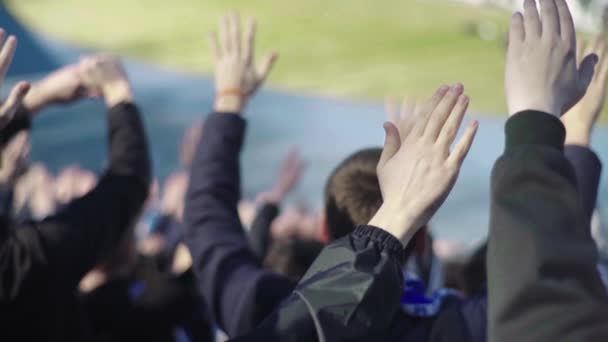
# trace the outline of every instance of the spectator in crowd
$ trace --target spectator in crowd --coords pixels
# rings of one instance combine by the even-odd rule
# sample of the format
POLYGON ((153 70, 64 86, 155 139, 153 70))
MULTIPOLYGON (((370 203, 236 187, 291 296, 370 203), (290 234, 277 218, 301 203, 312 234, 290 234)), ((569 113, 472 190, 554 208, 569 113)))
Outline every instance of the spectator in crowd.
POLYGON ((256 216, 251 225, 249 234, 251 247, 253 252, 259 259, 263 260, 267 256, 273 242, 272 235, 272 225, 279 215, 280 208, 279 207, 289 193, 292 192, 297 185, 305 169, 305 162, 300 159, 297 149, 291 148, 282 163, 277 180, 271 190, 259 194, 256 199, 256 203, 258 207, 256 216))
MULTIPOLYGON (((36 83, 18 82, 0 105, 0 328, 1 341, 213 341, 216 327, 235 341, 591 341, 608 341, 608 293, 599 271, 600 258, 590 230, 595 211, 602 163, 590 147, 592 132, 605 104, 608 81, 608 44, 603 36, 586 45, 577 40, 572 15, 565 0, 524 0, 523 13, 516 12, 511 19, 505 69, 505 91, 509 116, 505 125, 505 149, 493 168, 489 237, 449 277, 464 293, 442 287, 443 275, 428 224, 450 193, 477 133, 478 122, 471 123, 457 139, 470 100, 461 84, 441 86, 423 103, 405 98, 400 110, 388 103, 384 148, 364 148, 345 158, 328 176, 322 210, 318 218, 296 206, 287 207, 281 216, 278 209, 300 180, 306 165, 293 148, 285 158, 273 188, 257 197, 258 210, 248 235, 238 211, 241 198, 240 153, 244 143, 246 123, 244 113, 250 100, 264 83, 278 56, 276 52, 255 63, 256 21, 251 18, 242 31, 240 15, 234 11, 222 18, 218 35, 209 35, 215 66, 215 103, 204 124, 196 124, 185 134, 180 151, 181 169, 168 177, 160 200, 158 182, 152 182, 147 138, 126 72, 118 58, 107 54, 85 57, 80 62, 54 71, 36 83), (107 168, 100 176, 72 165, 55 177, 41 164, 29 163, 31 121, 49 105, 70 103, 90 97, 102 97, 107 106, 109 153, 107 168)), ((0 85, 4 80, 17 47, 17 39, 0 30, 0 85)))
POLYGON ((608 64, 605 60, 598 63, 598 55, 591 53, 577 61, 575 29, 565 0, 542 1, 539 15, 534 1, 525 0, 523 14, 518 12, 512 17, 506 67, 506 93, 510 117, 506 125, 506 146, 503 154, 496 163, 492 176, 492 202, 488 254, 489 340, 494 341, 602 341, 608 339, 608 296, 597 271, 598 253, 590 234, 590 219, 593 208, 580 196, 584 188, 596 180, 580 181, 564 153, 564 140, 585 145, 589 143, 593 120, 579 120, 583 117, 565 115, 562 122, 580 121, 576 131, 570 130, 566 132, 559 118, 578 102, 581 115, 594 117, 598 114, 591 101, 579 102, 587 90, 594 91, 604 88, 593 86, 594 82, 605 83, 608 64))
MULTIPOLYGON (((245 36, 241 37, 239 16, 235 12, 224 18, 220 33, 221 43, 212 35, 211 44, 216 60, 216 82, 217 94, 214 112, 205 121, 206 132, 199 144, 192 168, 185 213, 185 221, 187 228, 187 242, 192 254, 201 292, 213 321, 233 337, 247 333, 256 326, 285 299, 295 286, 293 282, 263 268, 260 260, 251 250, 237 212, 240 183, 238 158, 243 140, 245 122, 241 115, 249 99, 265 78, 274 58, 269 57, 260 69, 254 69, 252 43, 255 37, 255 25, 252 20, 248 25, 245 36)), ((353 154, 338 166, 327 182, 323 230, 327 239, 333 241, 350 234, 358 224, 367 224, 382 204, 382 194, 375 168, 381 158, 381 149, 366 149, 353 154)), ((395 324, 385 334, 395 339, 418 339, 441 333, 447 336, 465 339, 468 328, 461 317, 456 298, 445 295, 421 304, 410 298, 421 298, 415 288, 408 288, 398 318, 389 320, 395 324), (441 319, 440 311, 445 311, 447 318, 441 319)), ((468 97, 464 95, 462 85, 442 87, 418 112, 428 114, 436 108, 446 116, 454 110, 454 118, 447 127, 459 126, 468 104, 468 97)), ((444 124, 437 121, 431 129, 436 138, 444 124)), ((464 142, 469 143, 475 131, 471 128, 464 142)), ((450 132, 444 138, 451 141, 457 131, 450 132)), ((403 111, 403 118, 412 116, 403 111)))
MULTIPOLYGON (((3 144, 9 144, 3 151, 1 170, 2 206, 6 206, 16 178, 19 174, 22 154, 19 148, 25 140, 33 115, 49 104, 71 102, 92 95, 102 97, 108 107, 109 155, 108 167, 93 190, 84 196, 68 204, 59 212, 41 221, 13 223, 7 212, 2 211, 0 231, 0 272, 2 279, 0 290, 0 319, 3 323, 2 338, 8 340, 38 340, 77 341, 88 340, 84 321, 78 306, 76 292, 80 279, 102 258, 113 250, 136 218, 147 195, 150 178, 150 162, 146 137, 138 109, 135 105, 130 83, 118 58, 107 55, 86 57, 79 64, 61 70, 33 86, 30 91, 27 83, 19 83, 1 109, 3 144)), ((11 35, 5 42, 3 30, 0 41, 4 41, 0 55, 0 75, 5 75, 17 45, 17 39, 11 35)))

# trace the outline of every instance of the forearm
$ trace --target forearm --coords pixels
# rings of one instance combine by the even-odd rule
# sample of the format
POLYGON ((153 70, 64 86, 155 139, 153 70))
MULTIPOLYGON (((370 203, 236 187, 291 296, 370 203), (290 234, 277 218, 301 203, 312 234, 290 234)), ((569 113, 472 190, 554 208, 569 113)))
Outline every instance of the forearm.
POLYGON ((247 241, 238 216, 237 205, 240 198, 240 183, 239 156, 244 136, 245 124, 244 120, 236 115, 214 113, 209 116, 205 124, 206 132, 199 143, 191 170, 184 217, 190 237, 194 234, 208 237, 212 239, 227 236, 235 243, 247 245, 247 241))
POLYGON ((148 187, 151 179, 151 164, 147 139, 145 131, 138 108, 134 104, 127 102, 122 102, 109 109, 108 116, 109 138, 110 144, 108 173, 126 176, 132 176, 138 179, 141 185, 148 187))
POLYGON ((262 260, 266 257, 271 242, 271 230, 272 222, 275 220, 279 213, 279 208, 277 204, 271 203, 264 203, 258 211, 254 220, 251 226, 249 237, 251 248, 254 254, 262 260))
POLYGON ((122 104, 111 109, 108 114, 109 130, 109 166, 94 189, 83 197, 72 202, 58 214, 37 224, 42 238, 46 241, 45 245, 50 264, 53 264, 62 275, 59 279, 74 285, 101 258, 115 248, 126 232, 134 223, 148 194, 150 175, 150 163, 146 138, 139 114, 135 106, 131 104, 122 104), (69 268, 61 267, 66 263, 71 263, 69 268))
POLYGON ((585 214, 585 218, 590 221, 596 206, 597 196, 602 168, 602 164, 598 157, 588 146, 576 145, 566 145, 564 149, 564 154, 574 169, 576 180, 578 190, 585 214))
POLYGON ((262 269, 260 262, 252 253, 245 233, 238 216, 237 205, 240 195, 239 157, 244 137, 245 121, 238 115, 223 113, 212 113, 205 122, 205 133, 199 143, 192 166, 184 216, 186 227, 186 241, 192 254, 194 271, 197 275, 199 288, 202 295, 210 310, 210 317, 230 336, 238 336, 248 331, 257 325, 292 288, 288 282, 262 269))
POLYGON ((507 124, 507 141, 504 155, 496 162, 492 176, 492 196, 488 264, 488 287, 490 304, 489 325, 490 341, 546 341, 564 339, 594 340, 607 333, 608 298, 596 270, 597 254, 577 191, 575 175, 563 152, 564 130, 559 120, 547 114, 536 112, 526 112, 514 115, 507 124), (583 327, 577 331, 570 327, 583 327))
POLYGON ((27 114, 30 119, 32 119, 40 112, 55 102, 51 96, 42 90, 39 86, 35 84, 30 89, 28 93, 25 97, 21 106, 27 114))

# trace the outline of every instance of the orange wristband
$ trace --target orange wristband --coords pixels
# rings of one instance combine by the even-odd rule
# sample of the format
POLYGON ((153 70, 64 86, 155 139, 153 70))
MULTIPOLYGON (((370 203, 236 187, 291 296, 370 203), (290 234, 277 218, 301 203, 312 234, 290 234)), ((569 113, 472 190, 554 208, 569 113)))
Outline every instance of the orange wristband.
POLYGON ((240 88, 228 88, 218 92, 218 93, 216 97, 218 98, 226 96, 236 96, 240 98, 246 97, 245 96, 245 95, 240 88))

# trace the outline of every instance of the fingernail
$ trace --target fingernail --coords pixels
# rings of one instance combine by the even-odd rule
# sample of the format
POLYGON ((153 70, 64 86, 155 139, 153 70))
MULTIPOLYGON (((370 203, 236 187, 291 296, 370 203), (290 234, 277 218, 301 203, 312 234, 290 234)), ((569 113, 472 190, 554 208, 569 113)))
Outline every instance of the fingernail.
POLYGON ((390 122, 386 121, 385 121, 383 125, 383 127, 386 133, 388 134, 389 129, 390 125, 390 122))
POLYGON ((450 88, 450 87, 446 85, 442 85, 444 86, 441 86, 438 90, 439 93, 443 93, 447 92, 450 88))
POLYGON ((460 98, 460 102, 463 104, 467 104, 469 102, 470 98, 466 95, 461 95, 460 98))
POLYGON ((464 87, 462 83, 456 83, 452 88, 453 91, 455 92, 459 92, 463 91, 464 87))
POLYGON ((29 83, 25 83, 21 86, 20 91, 20 93, 24 93, 28 91, 29 91, 30 87, 30 84, 29 83))
POLYGON ((478 120, 474 120, 472 124, 472 125, 476 130, 479 126, 479 122, 478 120))

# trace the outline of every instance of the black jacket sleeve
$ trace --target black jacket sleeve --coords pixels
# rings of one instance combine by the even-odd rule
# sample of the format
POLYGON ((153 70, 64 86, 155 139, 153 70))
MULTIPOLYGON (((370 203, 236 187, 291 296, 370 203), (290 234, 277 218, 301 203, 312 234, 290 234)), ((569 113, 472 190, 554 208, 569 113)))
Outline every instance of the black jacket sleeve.
POLYGON ((322 252, 289 297, 253 332, 235 341, 381 341, 386 335, 393 318, 399 309, 399 301, 403 291, 402 267, 405 260, 405 252, 400 242, 390 234, 378 228, 370 226, 359 226, 353 233, 328 245, 322 252))
POLYGON ((249 235, 250 245, 253 252, 260 260, 264 260, 267 255, 272 242, 271 229, 272 223, 277 217, 279 213, 279 208, 277 204, 269 203, 264 203, 257 212, 251 227, 249 235))
POLYGON ((27 130, 31 129, 31 116, 29 112, 24 106, 20 106, 11 122, 0 131, 0 146, 4 146, 6 144, 18 133, 23 130, 27 130))
POLYGON ((237 210, 237 204, 240 198, 240 189, 239 158, 245 131, 245 122, 238 114, 222 113, 212 113, 205 122, 205 131, 199 143, 191 169, 184 216, 186 231, 185 239, 193 258, 193 269, 197 277, 199 288, 212 320, 230 336, 235 337, 248 332, 259 324, 292 290, 295 285, 286 278, 264 269, 259 259, 252 253, 247 236, 240 222, 237 210))
POLYGON ((40 222, 31 222, 18 227, 7 227, 0 245, 0 301, 9 301, 23 294, 24 289, 45 290, 49 284, 53 284, 54 288, 75 289, 82 276, 96 264, 100 258, 117 244, 127 229, 137 217, 147 196, 150 179, 150 161, 146 136, 139 112, 134 105, 124 103, 111 108, 108 114, 110 150, 109 155, 109 166, 94 189, 83 197, 74 201, 59 213, 40 222))
POLYGON ((585 213, 585 217, 590 221, 596 207, 597 197, 602 167, 601 162, 596 154, 588 147, 576 145, 566 145, 564 149, 565 156, 572 165, 574 171, 580 199, 585 213))
POLYGON ((593 341, 608 340, 608 300, 605 289, 596 271, 597 253, 576 185, 576 178, 571 165, 564 156, 563 147, 565 132, 562 123, 554 117, 544 113, 529 111, 517 114, 508 120, 506 127, 506 145, 504 154, 496 162, 492 176, 492 196, 488 264, 489 318, 489 341, 593 341))

